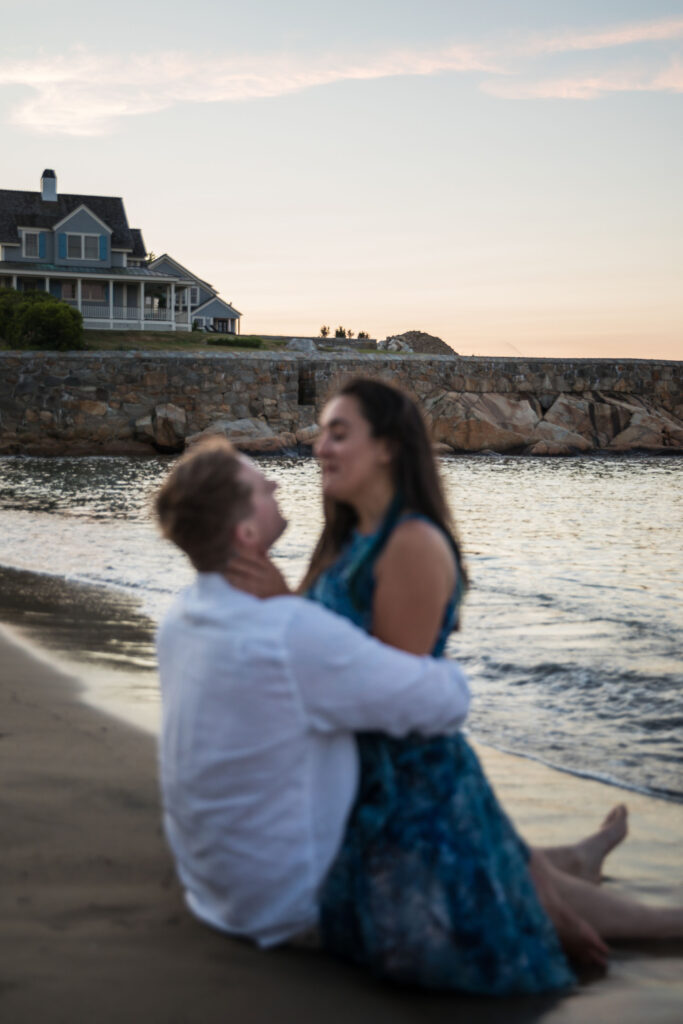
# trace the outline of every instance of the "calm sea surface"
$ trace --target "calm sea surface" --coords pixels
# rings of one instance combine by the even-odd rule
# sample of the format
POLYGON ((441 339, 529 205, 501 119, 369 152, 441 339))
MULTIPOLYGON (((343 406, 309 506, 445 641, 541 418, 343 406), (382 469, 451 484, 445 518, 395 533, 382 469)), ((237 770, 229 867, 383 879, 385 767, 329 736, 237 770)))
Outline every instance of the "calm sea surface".
MULTIPOLYGON (((683 457, 575 458, 553 460, 481 456, 444 459, 441 467, 472 577, 459 633, 452 635, 447 651, 466 665, 475 695, 469 730, 480 740, 566 769, 683 801, 683 457)), ((123 693, 101 692, 102 702, 122 706, 132 718, 157 701, 150 632, 176 590, 192 577, 182 556, 158 538, 149 514, 150 497, 170 465, 169 459, 102 458, 0 458, 0 566, 9 567, 0 580, 5 596, 0 616, 31 626, 58 635, 61 620, 79 626, 79 643, 89 647, 92 688, 111 686, 111 674, 97 672, 98 656, 128 671, 121 675, 123 693), (90 610, 108 601, 108 615, 89 619, 90 610), (85 642, 84 621, 93 622, 85 642)), ((291 524, 275 549, 275 558, 291 584, 300 579, 321 524, 317 465, 310 459, 262 459, 259 465, 280 482, 280 502, 291 524)))

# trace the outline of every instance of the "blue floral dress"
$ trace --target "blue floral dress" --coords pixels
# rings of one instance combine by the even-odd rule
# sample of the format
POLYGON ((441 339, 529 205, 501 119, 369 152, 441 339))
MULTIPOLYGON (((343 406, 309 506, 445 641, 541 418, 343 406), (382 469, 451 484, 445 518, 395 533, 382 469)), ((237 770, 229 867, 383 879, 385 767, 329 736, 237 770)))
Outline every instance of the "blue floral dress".
MULTIPOLYGON (((528 850, 499 805, 475 755, 462 734, 428 740, 418 737, 396 740, 376 732, 358 735, 361 768, 359 790, 342 845, 321 892, 321 930, 325 946, 335 953, 370 967, 379 975, 400 982, 493 995, 546 992, 566 988, 574 981, 552 924, 539 903, 527 869, 528 850)), ((308 596, 370 631, 374 582, 374 563, 394 526, 407 516, 392 509, 375 535, 354 534, 337 561, 316 580, 308 596)), ((449 605, 433 655, 441 655, 456 618, 461 592, 458 588, 449 605)))

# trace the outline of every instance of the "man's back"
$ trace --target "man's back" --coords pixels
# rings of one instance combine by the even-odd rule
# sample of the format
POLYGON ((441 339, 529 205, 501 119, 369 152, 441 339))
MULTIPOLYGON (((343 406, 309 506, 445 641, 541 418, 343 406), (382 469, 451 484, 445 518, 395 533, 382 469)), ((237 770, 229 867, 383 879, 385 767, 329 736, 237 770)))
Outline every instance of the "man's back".
POLYGON ((312 926, 316 920, 315 892, 337 849, 356 784, 356 750, 350 734, 313 732, 290 674, 286 636, 300 599, 258 600, 232 588, 219 575, 203 574, 179 597, 159 631, 159 656, 163 701, 161 764, 166 830, 191 909, 206 922, 268 945, 312 926))

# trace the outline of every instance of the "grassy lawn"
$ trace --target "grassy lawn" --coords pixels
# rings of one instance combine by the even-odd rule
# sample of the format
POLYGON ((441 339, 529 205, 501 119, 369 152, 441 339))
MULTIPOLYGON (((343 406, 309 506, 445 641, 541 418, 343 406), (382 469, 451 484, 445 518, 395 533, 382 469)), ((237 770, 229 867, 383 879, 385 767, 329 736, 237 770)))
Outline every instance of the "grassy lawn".
POLYGON ((215 352, 225 348, 236 350, 281 350, 285 348, 285 343, 268 340, 253 335, 209 334, 203 332, 121 331, 99 330, 84 330, 84 338, 87 350, 108 351, 134 350, 215 352))
MULTIPOLYGON (((191 352, 250 351, 286 351, 287 339, 278 340, 252 335, 217 334, 200 332, 127 331, 91 330, 85 329, 84 333, 85 351, 186 351, 191 352)), ((374 349, 355 350, 364 354, 378 354, 374 349)), ((0 338, 0 351, 9 350, 9 346, 0 338)))

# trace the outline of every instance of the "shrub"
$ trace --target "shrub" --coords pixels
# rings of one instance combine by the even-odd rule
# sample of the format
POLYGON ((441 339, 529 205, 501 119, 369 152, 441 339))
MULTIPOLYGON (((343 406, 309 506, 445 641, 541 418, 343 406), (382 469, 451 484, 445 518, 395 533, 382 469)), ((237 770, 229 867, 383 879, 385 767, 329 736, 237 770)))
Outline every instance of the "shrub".
POLYGON ((9 290, 0 294, 0 336, 13 348, 52 350, 80 349, 85 348, 81 313, 67 304, 45 292, 20 292, 9 290))
POLYGON ((342 326, 338 326, 335 331, 335 338, 346 338, 346 329, 342 326))

